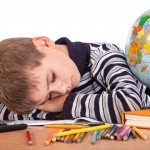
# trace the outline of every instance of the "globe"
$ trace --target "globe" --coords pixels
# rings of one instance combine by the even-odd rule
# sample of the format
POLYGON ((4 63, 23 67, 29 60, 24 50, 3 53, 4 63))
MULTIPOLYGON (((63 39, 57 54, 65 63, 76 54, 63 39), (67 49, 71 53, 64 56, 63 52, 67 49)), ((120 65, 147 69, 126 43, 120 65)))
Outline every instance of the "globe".
POLYGON ((146 86, 149 88, 150 88, 150 10, 148 10, 145 12, 138 18, 136 20, 132 26, 130 31, 129 34, 125 48, 126 59, 130 69, 135 76, 146 86))

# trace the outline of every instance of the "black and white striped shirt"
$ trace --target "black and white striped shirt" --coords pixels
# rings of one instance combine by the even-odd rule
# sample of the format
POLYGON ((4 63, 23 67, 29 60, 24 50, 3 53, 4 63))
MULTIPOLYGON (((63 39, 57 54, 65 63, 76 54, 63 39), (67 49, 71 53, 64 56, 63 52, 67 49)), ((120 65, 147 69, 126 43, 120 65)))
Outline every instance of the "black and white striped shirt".
MULTIPOLYGON (((136 110, 140 109, 144 107, 150 106, 150 97, 145 94, 145 87, 133 76, 128 67, 124 53, 119 47, 113 44, 105 43, 92 43, 72 42, 66 38, 61 38, 56 41, 56 44, 64 44, 68 46, 70 58, 74 61, 78 68, 80 72, 81 76, 81 80, 78 86, 70 93, 65 102, 63 108, 62 113, 65 119, 70 119, 80 117, 88 117, 96 119, 104 122, 115 123, 121 123, 121 113, 124 111, 136 110)), ((22 115, 18 115, 13 112, 8 110, 3 104, 0 104, 0 120, 17 120, 28 119, 55 119, 55 114, 57 113, 46 112, 38 110, 33 110, 30 114, 22 115)))

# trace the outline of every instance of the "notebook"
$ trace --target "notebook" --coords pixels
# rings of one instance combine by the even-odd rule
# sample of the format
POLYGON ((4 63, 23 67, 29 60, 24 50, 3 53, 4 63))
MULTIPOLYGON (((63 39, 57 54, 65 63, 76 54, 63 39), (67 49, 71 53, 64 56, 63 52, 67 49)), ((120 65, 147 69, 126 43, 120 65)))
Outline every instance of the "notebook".
POLYGON ((55 124, 78 124, 87 125, 91 123, 101 123, 101 122, 91 118, 85 117, 80 117, 72 120, 68 119, 60 120, 24 120, 8 121, 2 121, 2 122, 10 125, 15 124, 19 124, 23 123, 28 125, 31 126, 40 125, 55 124))
POLYGON ((130 111, 124 112, 122 114, 122 124, 125 125, 135 126, 139 128, 143 128, 150 129, 150 109, 145 109, 143 110, 130 111))

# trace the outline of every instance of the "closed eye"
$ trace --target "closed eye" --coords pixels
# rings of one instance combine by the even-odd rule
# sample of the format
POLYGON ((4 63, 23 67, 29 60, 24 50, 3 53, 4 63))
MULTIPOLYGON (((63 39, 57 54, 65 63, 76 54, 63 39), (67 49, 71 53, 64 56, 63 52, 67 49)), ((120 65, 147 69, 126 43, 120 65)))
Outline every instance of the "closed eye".
POLYGON ((42 105, 46 103, 47 99, 45 101, 38 105, 42 105))
POLYGON ((52 73, 52 82, 51 80, 52 83, 55 82, 56 78, 56 74, 54 73, 52 73))
POLYGON ((38 105, 42 105, 45 104, 47 100, 50 100, 51 96, 51 94, 49 94, 45 97, 47 98, 40 104, 38 105))

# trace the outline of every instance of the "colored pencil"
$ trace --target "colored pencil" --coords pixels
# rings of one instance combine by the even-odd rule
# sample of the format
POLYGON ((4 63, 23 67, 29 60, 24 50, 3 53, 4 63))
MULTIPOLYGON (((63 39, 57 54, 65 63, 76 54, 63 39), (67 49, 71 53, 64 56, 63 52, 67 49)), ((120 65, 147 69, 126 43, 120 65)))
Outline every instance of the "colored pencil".
MULTIPOLYGON (((45 145, 48 145, 52 142, 56 142, 56 138, 52 133, 45 142, 45 145)), ((54 133, 59 132, 63 132, 64 129, 59 131, 57 130, 56 129, 54 133)))
POLYGON ((81 134, 77 140, 77 143, 80 143, 84 138, 87 134, 87 132, 85 132, 81 133, 81 134))
POLYGON ((129 128, 125 134, 124 133, 123 140, 128 140, 129 137, 131 132, 131 128, 129 128))
POLYGON ((62 136, 61 138, 60 136, 60 141, 63 142, 64 142, 66 136, 62 136))
POLYGON ((124 125, 122 129, 118 135, 117 138, 117 140, 122 140, 122 139, 124 135, 130 127, 129 125, 124 125))
POLYGON ((67 143, 71 135, 67 135, 64 140, 65 143, 67 143))
POLYGON ((48 139, 45 141, 45 145, 49 145, 54 137, 53 135, 50 135, 48 139))
POLYGON ((111 125, 109 124, 105 125, 104 125, 92 127, 85 128, 72 130, 71 131, 67 131, 56 133, 53 135, 57 137, 59 136, 63 136, 71 134, 81 133, 84 132, 88 132, 96 130, 98 130, 106 128, 110 128, 111 125))
POLYGON ((115 132, 114 134, 114 138, 118 139, 117 138, 118 134, 119 134, 123 127, 124 126, 118 126, 118 127, 115 132))
POLYGON ((75 136, 75 134, 72 134, 68 140, 67 143, 72 143, 75 136))
POLYGON ((137 136, 134 130, 132 129, 131 128, 131 133, 132 139, 136 139, 137 136))
MULTIPOLYGON (((62 132, 70 130, 71 129, 66 128, 65 129, 58 131, 61 132, 62 132)), ((56 140, 57 141, 61 141, 61 137, 57 137, 56 140)))
POLYGON ((45 127, 50 128, 61 128, 65 129, 63 128, 77 129, 85 128, 86 127, 87 128, 89 126, 81 125, 65 124, 48 124, 50 125, 45 125, 45 127))
POLYGON ((103 131, 102 138, 103 139, 105 139, 107 133, 110 129, 111 128, 107 128, 105 131, 104 133, 103 131))
POLYGON ((109 139, 110 139, 110 136, 114 133, 118 126, 115 124, 114 125, 113 124, 108 132, 107 131, 106 138, 109 139))
POLYGON ((103 128, 97 136, 97 140, 101 139, 102 138, 102 134, 106 131, 106 127, 104 130, 103 128))
MULTIPOLYGON (((60 141, 62 142, 66 142, 64 141, 66 137, 67 136, 62 136, 61 138, 60 136, 60 141)), ((65 128, 63 132, 66 131, 70 131, 71 129, 70 128, 66 128, 66 130, 65 128)), ((58 138, 57 136, 56 138, 58 138)))
POLYGON ((26 131, 27 138, 28 140, 28 144, 31 145, 33 144, 30 131, 28 128, 26 131))
POLYGON ((77 133, 74 138, 73 141, 73 142, 77 142, 77 140, 81 134, 82 133, 77 133))
POLYGON ((142 131, 135 127, 131 128, 143 139, 146 140, 147 138, 147 137, 142 131))
POLYGON ((95 144, 97 138, 98 132, 98 130, 95 130, 92 138, 91 144, 95 144))

